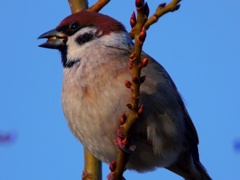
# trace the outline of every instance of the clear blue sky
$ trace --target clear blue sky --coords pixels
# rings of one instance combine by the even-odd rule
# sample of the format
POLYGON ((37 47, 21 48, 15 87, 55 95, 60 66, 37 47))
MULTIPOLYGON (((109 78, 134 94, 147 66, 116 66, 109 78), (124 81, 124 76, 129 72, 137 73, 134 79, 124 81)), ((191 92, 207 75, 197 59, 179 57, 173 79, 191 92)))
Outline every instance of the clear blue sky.
MULTIPOLYGON (((55 27, 65 16, 69 15, 70 11, 67 0, 57 1, 46 0, 36 1, 24 0, 26 1, 0 1, 1 40, 0 49, 1 54, 0 87, 0 134, 12 133, 12 139, 10 143, 0 143, 0 180, 64 180, 68 179, 75 180, 80 179, 83 167, 83 157, 82 146, 71 133, 67 126, 61 107, 61 92, 62 70, 59 53, 56 51, 38 48, 38 44, 43 42, 36 38, 41 34, 55 27)), ((208 170, 214 180, 240 180, 240 149, 234 148, 236 142, 240 140, 240 125, 239 121, 240 105, 240 21, 239 0, 223 0, 221 1, 182 1, 180 10, 166 15, 148 31, 148 37, 143 49, 160 62, 168 71, 174 80, 182 95, 199 134, 200 140, 200 154, 202 162, 208 170)), ((112 0, 108 6, 101 12, 112 16, 120 21, 130 30, 129 18, 134 8, 134 1, 120 1, 112 0)), ((178 176, 164 169, 144 174, 138 174, 134 172, 125 173, 126 179, 158 179, 181 180, 178 176)), ((165 1, 148 1, 152 13, 157 5, 165 1)), ((107 166, 104 166, 103 177, 104 180, 109 171, 107 166)))

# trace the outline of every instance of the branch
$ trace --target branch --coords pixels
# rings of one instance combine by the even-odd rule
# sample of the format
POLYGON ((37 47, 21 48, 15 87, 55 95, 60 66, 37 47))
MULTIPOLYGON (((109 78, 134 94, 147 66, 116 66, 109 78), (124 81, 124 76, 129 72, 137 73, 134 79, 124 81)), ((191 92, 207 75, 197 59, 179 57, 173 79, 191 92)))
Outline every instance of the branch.
POLYGON ((72 14, 75 13, 85 10, 88 8, 88 1, 86 0, 68 0, 72 14))
POLYGON ((89 8, 88 7, 88 1, 86 0, 68 0, 70 7, 72 13, 76 13, 84 10, 91 11, 99 12, 109 1, 110 3, 110 0, 99 0, 93 5, 89 8))
POLYGON ((146 30, 147 29, 153 24, 157 22, 160 17, 169 12, 173 12, 179 9, 180 8, 180 4, 177 4, 182 0, 172 0, 166 7, 166 3, 164 3, 160 4, 156 10, 154 15, 149 18, 145 25, 146 30))
MULTIPOLYGON (((177 4, 182 0, 172 0, 167 6, 166 3, 163 3, 159 5, 155 12, 147 21, 144 26, 146 30, 150 28, 149 27, 153 24, 157 22, 160 17, 169 12, 173 12, 179 9, 180 8, 180 4, 177 4)), ((131 38, 133 38, 133 29, 130 33, 131 38)))
POLYGON ((110 2, 110 0, 98 0, 94 5, 90 7, 87 11, 92 11, 99 12, 106 4, 110 2))
POLYGON ((84 170, 82 176, 82 180, 101 180, 102 178, 101 165, 101 161, 100 161, 93 156, 90 152, 85 149, 84 150, 84 170))
MULTIPOLYGON (((144 41, 146 37, 146 31, 144 25, 147 20, 147 17, 149 13, 148 3, 144 3, 144 0, 136 0, 137 19, 136 21, 135 14, 133 14, 130 21, 133 27, 132 29, 133 35, 135 41, 134 45, 134 49, 130 56, 129 66, 131 71, 132 77, 131 82, 126 80, 125 84, 127 88, 131 88, 131 98, 130 103, 126 105, 130 110, 127 119, 125 113, 120 119, 120 135, 118 135, 116 145, 120 147, 119 150, 116 163, 114 162, 110 165, 110 169, 112 172, 108 178, 112 180, 123 180, 123 173, 131 153, 133 152, 135 148, 133 144, 131 146, 130 137, 131 128, 135 122, 139 119, 141 114, 143 110, 143 104, 139 108, 140 86, 143 82, 146 77, 141 77, 141 68, 147 66, 142 66, 141 56, 142 48, 144 41)), ((148 60, 144 60, 145 64, 148 60)))
POLYGON ((140 86, 143 81, 144 77, 141 77, 141 57, 142 47, 146 37, 146 31, 144 27, 144 25, 147 20, 147 18, 149 10, 147 3, 145 3, 145 5, 143 0, 136 0, 137 18, 135 26, 132 29, 133 34, 135 42, 133 51, 129 58, 130 58, 130 62, 129 63, 132 76, 131 89, 132 90, 130 104, 128 104, 129 109, 130 109, 126 123, 122 124, 121 131, 124 136, 128 136, 130 128, 139 117, 138 111, 140 110, 138 106, 140 94, 140 86))
POLYGON ((111 172, 107 179, 114 180, 123 180, 123 173, 130 156, 134 151, 136 147, 131 144, 131 129, 136 121, 140 119, 143 109, 144 105, 143 104, 139 106, 140 90, 140 85, 145 81, 145 76, 141 76, 141 69, 147 66, 148 59, 141 60, 142 47, 146 37, 146 30, 160 18, 160 17, 168 12, 172 12, 180 8, 179 4, 180 0, 172 0, 168 5, 164 4, 159 5, 154 15, 148 19, 149 11, 148 4, 143 1, 145 0, 135 0, 135 2, 137 13, 137 20, 134 12, 130 18, 130 22, 132 29, 130 35, 135 42, 133 51, 130 56, 129 66, 131 71, 132 77, 131 81, 126 80, 125 85, 126 87, 131 89, 131 96, 130 103, 126 105, 130 110, 127 118, 125 114, 123 114, 120 119, 120 128, 118 129, 117 136, 116 144, 119 148, 118 154, 116 162, 110 163, 110 168, 111 172))

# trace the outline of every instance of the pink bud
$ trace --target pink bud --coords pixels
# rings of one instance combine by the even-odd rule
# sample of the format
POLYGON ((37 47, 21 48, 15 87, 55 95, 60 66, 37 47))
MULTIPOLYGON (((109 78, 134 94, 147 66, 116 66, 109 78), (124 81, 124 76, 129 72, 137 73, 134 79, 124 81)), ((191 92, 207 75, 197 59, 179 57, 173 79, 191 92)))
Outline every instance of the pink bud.
POLYGON ((176 5, 174 10, 178 10, 180 8, 180 4, 178 4, 176 5))
POLYGON ((132 61, 136 60, 136 53, 135 52, 131 54, 130 57, 130 61, 132 61))
POLYGON ((123 125, 126 121, 126 117, 127 119, 126 114, 122 114, 122 116, 120 118, 120 125, 123 125))
POLYGON ((114 161, 110 163, 109 168, 111 171, 112 173, 116 168, 116 161, 114 161))
POLYGON ((132 69, 133 65, 132 61, 130 61, 129 64, 129 68, 132 69))
POLYGON ((137 9, 142 7, 144 2, 143 0, 136 0, 135 3, 137 9))
POLYGON ((138 115, 141 115, 143 111, 144 106, 145 105, 141 104, 138 110, 138 115))
POLYGON ((125 86, 128 88, 131 88, 132 84, 130 81, 126 80, 125 82, 125 86))
POLYGON ((148 59, 146 58, 144 58, 141 62, 141 67, 146 67, 148 63, 148 59))
POLYGON ((139 40, 142 44, 145 40, 146 36, 146 31, 145 27, 143 27, 139 35, 139 40))
POLYGON ((132 79, 132 82, 137 83, 140 81, 138 79, 135 75, 132 79))
POLYGON ((130 104, 125 105, 130 109, 132 109, 132 105, 130 104))
POLYGON ((130 19, 130 24, 132 28, 136 25, 136 17, 135 12, 133 12, 130 19))
POLYGON ((150 13, 149 7, 147 1, 144 6, 144 12, 147 17, 149 16, 149 11, 150 13))
POLYGON ((164 8, 166 5, 166 3, 162 3, 158 6, 161 8, 164 8))
POLYGON ((126 146, 127 142, 127 137, 123 137, 125 138, 122 140, 122 145, 125 146, 126 146))

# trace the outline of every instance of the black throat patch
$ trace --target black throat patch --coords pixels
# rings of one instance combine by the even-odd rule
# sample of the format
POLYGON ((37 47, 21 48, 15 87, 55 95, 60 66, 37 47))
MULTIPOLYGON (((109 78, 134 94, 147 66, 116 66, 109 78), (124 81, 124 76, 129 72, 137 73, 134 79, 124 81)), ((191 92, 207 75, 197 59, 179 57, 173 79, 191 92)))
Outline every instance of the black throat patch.
POLYGON ((62 63, 64 68, 70 68, 76 64, 80 62, 80 59, 76 60, 71 60, 73 61, 67 60, 67 47, 65 46, 63 47, 60 49, 59 49, 61 53, 62 63))
POLYGON ((81 61, 79 60, 75 60, 71 61, 67 61, 64 65, 63 64, 64 68, 70 68, 74 66, 75 65, 81 61))

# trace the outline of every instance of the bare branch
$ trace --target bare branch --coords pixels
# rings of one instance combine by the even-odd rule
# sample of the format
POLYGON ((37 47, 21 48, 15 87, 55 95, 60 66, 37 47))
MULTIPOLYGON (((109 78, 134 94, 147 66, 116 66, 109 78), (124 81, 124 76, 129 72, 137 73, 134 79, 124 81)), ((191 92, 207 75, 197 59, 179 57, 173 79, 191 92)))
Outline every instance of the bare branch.
POLYGON ((92 11, 99 12, 106 4, 110 2, 110 0, 98 0, 94 5, 90 7, 87 11, 92 11))
POLYGON ((111 173, 108 177, 108 179, 115 180, 122 180, 125 167, 131 154, 136 147, 130 143, 130 139, 131 141, 130 132, 132 127, 134 123, 138 123, 136 121, 140 119, 141 113, 142 115, 144 105, 143 104, 139 106, 140 90, 140 85, 145 81, 145 76, 141 76, 141 69, 147 66, 148 59, 141 60, 142 47, 146 37, 146 30, 162 16, 168 12, 172 12, 180 8, 179 4, 180 0, 173 0, 167 5, 164 3, 159 6, 156 11, 154 15, 148 19, 149 11, 148 4, 143 1, 145 0, 135 0, 135 2, 137 13, 137 19, 135 13, 133 13, 130 19, 130 23, 132 28, 130 35, 134 41, 134 47, 133 51, 130 56, 129 66, 131 70, 132 77, 132 81, 126 80, 125 85, 126 87, 131 89, 131 98, 130 103, 126 105, 130 110, 126 119, 123 115, 120 119, 120 127, 117 134, 121 134, 117 138, 116 144, 119 148, 118 156, 117 157, 117 161, 112 163, 110 166, 111 173))
POLYGON ((101 165, 101 161, 100 161, 93 156, 88 150, 84 149, 84 170, 82 176, 82 180, 101 180, 102 178, 101 165))
POLYGON ((141 69, 147 65, 147 60, 144 60, 143 67, 142 64, 141 57, 142 47, 146 37, 146 31, 144 25, 147 20, 148 12, 149 14, 149 9, 147 3, 144 3, 144 0, 136 0, 137 20, 134 13, 130 19, 131 25, 133 26, 132 31, 135 41, 134 45, 134 49, 130 56, 129 65, 131 71, 132 77, 131 82, 126 79, 125 85, 127 88, 131 88, 131 98, 130 103, 126 105, 130 110, 126 120, 127 121, 123 120, 123 115, 120 119, 120 128, 119 128, 121 136, 117 138, 117 145, 119 145, 119 150, 117 160, 115 165, 113 169, 110 168, 112 172, 109 177, 109 179, 114 180, 123 180, 123 173, 126 165, 131 154, 135 149, 134 145, 131 144, 130 139, 130 134, 131 128, 135 122, 139 119, 141 114, 143 110, 143 105, 139 106, 140 86, 144 79, 141 75, 141 69))
POLYGON ((154 15, 149 18, 145 25, 146 30, 147 29, 153 24, 157 22, 160 17, 169 12, 173 12, 179 9, 180 7, 180 5, 178 3, 182 0, 172 0, 167 6, 166 3, 163 3, 159 5, 154 14, 154 15))
MULTIPOLYGON (((153 24, 157 22, 160 17, 169 12, 173 12, 179 9, 180 8, 180 4, 177 4, 182 0, 172 0, 167 6, 166 3, 164 3, 160 4, 153 15, 149 18, 148 19, 146 23, 145 22, 144 26, 146 30, 150 28, 149 27, 153 24)), ((133 33, 134 29, 132 29, 129 33, 131 38, 133 39, 134 37, 133 33)), ((132 22, 131 23, 132 25, 132 22)))
POLYGON ((86 0, 68 0, 72 14, 75 13, 85 10, 88 8, 88 1, 86 0))

